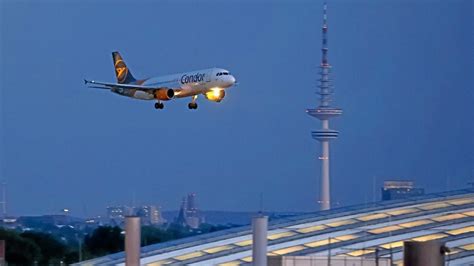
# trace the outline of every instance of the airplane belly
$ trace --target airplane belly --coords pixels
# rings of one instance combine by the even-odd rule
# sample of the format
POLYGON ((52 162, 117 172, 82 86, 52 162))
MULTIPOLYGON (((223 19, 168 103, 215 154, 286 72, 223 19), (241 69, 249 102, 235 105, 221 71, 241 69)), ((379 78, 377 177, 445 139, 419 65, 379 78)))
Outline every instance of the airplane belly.
POLYGON ((154 99, 154 95, 140 90, 133 89, 113 88, 112 87, 111 91, 117 94, 128 97, 145 100, 150 100, 154 99))
POLYGON ((133 96, 135 98, 143 100, 150 100, 154 99, 154 95, 150 93, 144 91, 138 90, 136 90, 133 96))

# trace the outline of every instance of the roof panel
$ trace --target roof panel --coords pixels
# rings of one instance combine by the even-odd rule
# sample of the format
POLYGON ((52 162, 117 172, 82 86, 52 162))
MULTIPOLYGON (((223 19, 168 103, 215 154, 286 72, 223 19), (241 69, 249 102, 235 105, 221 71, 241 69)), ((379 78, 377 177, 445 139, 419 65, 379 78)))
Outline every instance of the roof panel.
POLYGON ((286 237, 292 236, 297 234, 297 233, 289 231, 286 232, 278 233, 270 235, 267 237, 269 240, 273 240, 286 237))
POLYGON ((352 256, 356 256, 357 257, 368 254, 373 253, 376 251, 372 249, 362 249, 360 250, 356 250, 345 254, 352 256))
MULTIPOLYGON (((358 238, 360 236, 353 234, 347 234, 349 235, 345 235, 334 237, 334 239, 336 239, 340 241, 346 241, 358 238)), ((332 241, 333 237, 332 239, 331 237, 331 243, 332 241)))
MULTIPOLYGON (((320 240, 312 242, 306 243, 304 244, 305 246, 313 248, 316 247, 327 245, 329 244, 329 239, 322 239, 324 240, 320 240)), ((331 239, 331 243, 336 243, 341 241, 336 239, 331 239)))
POLYGON ((177 256, 173 258, 180 261, 182 261, 198 257, 205 255, 206 254, 200 251, 195 251, 197 252, 193 252, 178 256, 177 256))
POLYGON ((433 220, 438 222, 442 222, 451 220, 465 218, 466 216, 462 214, 458 213, 453 213, 455 214, 451 214, 443 215, 431 218, 433 220))
POLYGON ((307 247, 300 245, 296 246, 294 246, 277 250, 274 250, 271 252, 279 255, 283 255, 294 252, 302 250, 307 248, 307 247))
POLYGON ((236 244, 234 245, 243 246, 247 246, 252 244, 252 240, 250 239, 251 240, 246 240, 234 243, 236 244))
POLYGON ((374 213, 376 214, 371 214, 363 216, 358 217, 355 219, 362 221, 369 221, 377 219, 381 219, 389 216, 388 214, 384 213, 374 213))
POLYGON ((396 225, 390 225, 392 226, 387 226, 373 229, 368 231, 370 233, 375 234, 379 234, 383 233, 390 232, 402 229, 404 228, 396 225))
POLYGON ((350 224, 356 223, 357 221, 352 219, 348 219, 346 220, 341 220, 333 222, 326 224, 327 226, 332 227, 337 227, 350 224))
POLYGON ((474 243, 472 243, 467 245, 461 246, 459 247, 461 248, 468 251, 473 251, 474 249, 474 243))
POLYGON ((421 210, 414 208, 409 208, 405 209, 401 209, 385 212, 387 214, 392 216, 396 216, 405 214, 418 212, 421 210))
POLYGON ((166 259, 168 260, 162 260, 155 262, 147 264, 147 266, 156 266, 167 265, 173 263, 173 260, 172 260, 166 259))
POLYGON ((432 223, 434 222, 430 220, 417 220, 415 221, 409 222, 398 224, 398 226, 406 228, 410 228, 427 224, 432 223))
POLYGON ((397 242, 393 242, 385 244, 384 244, 378 246, 381 247, 385 249, 388 249, 402 247, 404 243, 403 241, 395 241, 397 242))
POLYGON ((234 248, 234 246, 228 245, 225 245, 221 246, 211 248, 202 250, 207 253, 214 254, 212 253, 216 253, 227 250, 234 248))
POLYGON ((417 208, 419 208, 423 210, 431 210, 435 209, 444 208, 451 206, 453 206, 445 202, 437 202, 439 203, 434 203, 422 205, 417 208))
POLYGON ((319 231, 327 228, 327 226, 321 225, 314 225, 316 226, 307 227, 296 230, 297 232, 302 233, 308 233, 316 231, 319 231))
POLYGON ((413 241, 422 242, 428 241, 431 240, 439 239, 447 237, 447 235, 445 234, 440 233, 436 233, 436 234, 425 235, 423 236, 412 238, 413 241))
POLYGON ((219 266, 236 266, 241 264, 241 262, 239 261, 229 261, 231 262, 227 262, 219 264, 219 266))
POLYGON ((451 200, 447 201, 449 204, 458 205, 463 205, 467 204, 474 203, 474 198, 472 197, 467 197, 469 198, 464 198, 451 200))
POLYGON ((474 226, 469 226, 461 228, 448 231, 446 233, 453 235, 458 235, 466 233, 474 232, 474 226))

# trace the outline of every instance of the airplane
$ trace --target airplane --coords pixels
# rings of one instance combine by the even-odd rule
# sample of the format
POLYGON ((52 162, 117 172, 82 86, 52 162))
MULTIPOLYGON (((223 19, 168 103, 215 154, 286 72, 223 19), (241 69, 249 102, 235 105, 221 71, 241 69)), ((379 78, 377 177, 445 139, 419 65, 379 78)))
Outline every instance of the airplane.
POLYGON ((146 100, 156 100, 154 107, 157 109, 164 109, 163 101, 167 101, 179 98, 191 97, 191 101, 188 105, 188 109, 197 109, 198 106, 196 102, 198 95, 202 94, 207 99, 214 102, 221 102, 225 96, 225 90, 236 84, 236 78, 228 71, 221 68, 213 68, 163 76, 144 79, 135 79, 119 52, 113 52, 112 55, 114 64, 117 83, 103 82, 85 79, 83 82, 91 88, 107 89, 117 94, 137 99, 146 100))

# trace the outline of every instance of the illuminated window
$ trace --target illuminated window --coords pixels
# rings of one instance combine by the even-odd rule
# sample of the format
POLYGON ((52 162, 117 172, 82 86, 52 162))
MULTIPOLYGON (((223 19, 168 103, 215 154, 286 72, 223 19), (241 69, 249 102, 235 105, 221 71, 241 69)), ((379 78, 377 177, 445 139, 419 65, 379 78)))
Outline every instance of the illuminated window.
POLYGON ((359 257, 360 256, 368 254, 373 253, 376 251, 372 249, 360 249, 362 250, 358 250, 347 253, 347 255, 359 257))
POLYGON ((209 253, 211 254, 216 253, 223 251, 228 250, 233 248, 233 246, 227 245, 223 245, 225 246, 221 246, 207 249, 203 250, 204 252, 209 253))
POLYGON ((332 227, 337 227, 345 225, 352 224, 358 222, 355 220, 349 219, 347 220, 343 220, 330 223, 326 224, 327 226, 332 227))
POLYGON ((251 239, 249 240, 242 241, 235 243, 235 245, 242 246, 247 246, 252 244, 252 240, 251 239))
POLYGON ((455 214, 451 214, 439 216, 432 218, 431 219, 435 221, 440 222, 452 220, 457 219, 464 218, 467 216, 457 213, 455 214))
POLYGON ((410 213, 414 213, 419 211, 418 209, 410 208, 408 209, 403 209, 395 210, 387 212, 385 213, 392 216, 394 216, 401 215, 410 213))
POLYGON ((322 225, 318 225, 314 226, 303 228, 296 230, 297 232, 302 233, 308 233, 316 231, 319 231, 327 228, 326 226, 322 225))
POLYGON ((370 233, 375 234, 379 234, 383 233, 390 232, 402 229, 404 228, 394 225, 391 226, 388 226, 374 229, 367 231, 370 233))
POLYGON ((430 220, 417 220, 417 221, 402 223, 403 224, 398 224, 398 226, 406 228, 410 228, 427 224, 432 223, 434 222, 430 220))
POLYGON ((278 233, 270 235, 267 237, 269 240, 273 240, 277 239, 291 236, 296 235, 296 233, 290 231, 286 232, 278 233))
POLYGON ((440 234, 435 234, 427 235, 419 237, 414 238, 411 240, 419 242, 423 242, 431 240, 432 240, 443 238, 448 236, 447 235, 439 233, 440 234))
POLYGON ((397 242, 393 242, 381 245, 379 246, 385 249, 392 249, 390 248, 394 249, 400 247, 401 247, 405 244, 404 243, 403 241, 395 241, 397 242))
POLYGON ((294 252, 299 251, 307 248, 304 246, 298 245, 300 246, 295 246, 282 249, 272 251, 272 253, 274 253, 278 255, 283 255, 294 252))
POLYGON ((444 202, 439 202, 441 203, 436 203, 423 205, 418 207, 419 208, 423 210, 432 210, 434 209, 445 208, 450 206, 452 206, 444 202))
POLYGON ((382 213, 375 213, 377 214, 372 214, 364 216, 358 217, 357 219, 361 221, 368 221, 378 219, 384 218, 389 216, 388 214, 382 213))
POLYGON ((180 261, 182 261, 198 257, 205 255, 205 253, 199 251, 195 251, 197 252, 194 252, 182 255, 175 257, 173 258, 180 261))

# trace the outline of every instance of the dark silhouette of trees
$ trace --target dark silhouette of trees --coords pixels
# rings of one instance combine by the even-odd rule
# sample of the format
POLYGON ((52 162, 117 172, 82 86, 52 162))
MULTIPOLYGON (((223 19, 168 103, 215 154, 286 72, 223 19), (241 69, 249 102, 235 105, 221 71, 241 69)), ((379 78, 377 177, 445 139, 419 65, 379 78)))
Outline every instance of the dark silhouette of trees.
POLYGON ((41 253, 41 257, 38 261, 40 265, 56 264, 63 260, 67 253, 67 249, 66 245, 57 240, 53 235, 45 233, 39 232, 25 232, 19 235, 24 239, 28 239, 34 242, 40 249, 41 253))
POLYGON ((86 236, 84 240, 84 244, 86 249, 91 255, 96 256, 101 256, 112 253, 119 252, 124 250, 124 234, 122 234, 122 229, 116 226, 113 227, 109 226, 101 226, 94 230, 91 235, 86 236))

